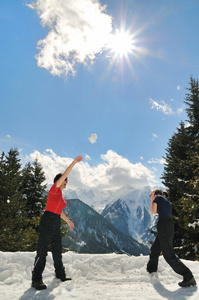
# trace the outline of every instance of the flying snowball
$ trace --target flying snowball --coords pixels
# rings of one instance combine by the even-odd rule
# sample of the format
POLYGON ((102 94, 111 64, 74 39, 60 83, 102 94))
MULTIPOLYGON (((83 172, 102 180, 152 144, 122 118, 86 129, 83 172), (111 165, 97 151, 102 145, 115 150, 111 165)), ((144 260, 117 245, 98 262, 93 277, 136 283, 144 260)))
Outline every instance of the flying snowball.
POLYGON ((97 138, 97 134, 90 134, 92 135, 88 138, 90 142, 91 144, 92 142, 92 144, 96 142, 97 138))

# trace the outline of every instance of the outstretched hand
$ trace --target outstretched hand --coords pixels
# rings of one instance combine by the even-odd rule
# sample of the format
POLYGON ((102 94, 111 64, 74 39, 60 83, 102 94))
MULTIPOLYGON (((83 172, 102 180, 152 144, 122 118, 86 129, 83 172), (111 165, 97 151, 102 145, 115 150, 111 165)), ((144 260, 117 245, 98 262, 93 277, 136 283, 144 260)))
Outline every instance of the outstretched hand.
POLYGON ((67 223, 70 229, 73 230, 74 228, 74 224, 69 220, 68 219, 67 223))
POLYGON ((80 155, 78 156, 74 159, 76 161, 74 162, 79 162, 83 160, 83 156, 80 155))

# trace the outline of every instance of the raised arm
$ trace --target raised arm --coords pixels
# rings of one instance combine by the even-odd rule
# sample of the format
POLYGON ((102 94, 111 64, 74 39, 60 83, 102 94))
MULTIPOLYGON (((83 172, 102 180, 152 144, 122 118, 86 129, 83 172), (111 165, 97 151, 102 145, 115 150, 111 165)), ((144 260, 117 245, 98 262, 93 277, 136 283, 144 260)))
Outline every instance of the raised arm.
POLYGON ((83 158, 80 154, 79 156, 77 156, 65 171, 61 177, 57 180, 56 185, 58 189, 62 184, 71 171, 75 164, 80 162, 80 160, 81 162, 83 158))
POLYGON ((154 203, 154 202, 156 195, 155 196, 153 191, 150 196, 151 200, 151 212, 152 214, 156 214, 157 212, 157 203, 154 203))

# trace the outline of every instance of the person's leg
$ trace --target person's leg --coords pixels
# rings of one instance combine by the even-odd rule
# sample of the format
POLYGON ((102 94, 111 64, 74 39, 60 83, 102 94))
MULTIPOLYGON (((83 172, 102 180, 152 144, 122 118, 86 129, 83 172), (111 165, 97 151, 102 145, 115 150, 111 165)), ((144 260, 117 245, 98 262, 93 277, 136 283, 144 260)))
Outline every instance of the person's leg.
POLYGON ((173 242, 174 230, 173 223, 170 221, 164 221, 166 222, 162 222, 158 229, 158 236, 163 255, 166 261, 171 267, 175 272, 183 276, 183 279, 187 281, 193 278, 192 272, 182 263, 180 259, 177 258, 174 252, 173 247, 173 242))
POLYGON ((48 219, 48 215, 44 215, 41 220, 40 225, 39 231, 40 231, 38 242, 38 245, 37 254, 35 258, 34 267, 32 273, 32 282, 38 282, 42 281, 42 274, 44 270, 46 262, 46 258, 48 250, 49 245, 51 241, 52 236, 51 238, 52 233, 51 232, 50 223, 48 219))
POLYGON ((56 229, 53 235, 53 236, 51 244, 51 249, 54 262, 55 273, 56 277, 62 280, 63 280, 66 278, 65 269, 63 265, 62 258, 62 240, 60 226, 60 219, 59 222, 56 222, 56 229))
POLYGON ((47 248, 40 242, 37 252, 37 254, 35 258, 34 267, 32 273, 32 281, 34 282, 38 282, 42 280, 42 274, 44 270, 46 264, 47 248))
POLYGON ((147 264, 147 270, 149 273, 156 272, 158 267, 158 262, 159 256, 161 252, 160 244, 159 239, 157 236, 151 248, 150 253, 149 260, 147 264))

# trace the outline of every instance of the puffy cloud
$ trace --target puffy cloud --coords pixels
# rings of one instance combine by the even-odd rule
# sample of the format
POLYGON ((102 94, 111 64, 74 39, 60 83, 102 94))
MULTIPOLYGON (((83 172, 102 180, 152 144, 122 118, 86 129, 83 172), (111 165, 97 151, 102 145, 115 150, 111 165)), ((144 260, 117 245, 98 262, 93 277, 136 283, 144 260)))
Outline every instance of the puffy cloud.
POLYGON ((181 88, 181 86, 179 84, 177 87, 177 90, 180 90, 181 88))
MULTIPOLYGON (((106 154, 101 155, 102 162, 95 166, 90 166, 87 161, 83 161, 75 165, 75 166, 69 176, 68 188, 74 189, 86 187, 89 188, 108 190, 115 190, 127 185, 130 185, 136 188, 141 188, 147 185, 155 184, 155 180, 153 172, 139 162, 134 164, 127 159, 113 151, 109 150, 106 154)), ((29 155, 26 159, 32 160, 38 159, 42 166, 45 173, 47 183, 51 184, 56 174, 65 170, 73 160, 72 158, 61 157, 55 154, 51 149, 47 149, 43 154, 38 151, 35 151, 29 155)))
POLYGON ((66 167, 74 160, 71 158, 61 157, 57 155, 50 149, 46 149, 46 150, 43 154, 36 150, 28 156, 26 157, 26 161, 31 160, 29 161, 33 161, 37 158, 38 160, 41 164, 45 173, 47 183, 49 184, 53 182, 53 177, 54 179, 55 175, 61 172, 65 171, 66 167))
POLYGON ((116 152, 109 150, 106 155, 101 155, 101 156, 105 163, 106 168, 105 169, 105 177, 108 181, 108 185, 112 186, 115 188, 119 187, 118 188, 122 187, 126 185, 130 185, 135 187, 138 188, 145 186, 151 183, 154 179, 152 174, 151 171, 139 162, 139 163, 132 164, 128 159, 123 157, 123 156, 117 154, 116 152))
POLYGON ((81 63, 85 65, 93 62, 97 54, 101 52, 108 43, 112 29, 112 17, 105 13, 105 6, 102 6, 98 1, 88 0, 36 0, 27 5, 31 8, 35 9, 41 21, 42 27, 48 27, 49 31, 46 37, 38 42, 37 47, 40 50, 36 57, 38 66, 47 69, 51 74, 61 76, 61 75, 66 76, 69 74, 76 75, 75 67, 77 63, 81 63))

